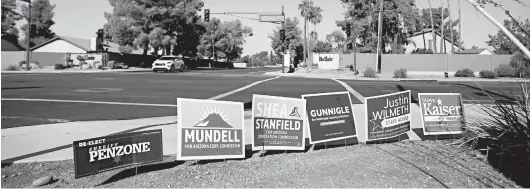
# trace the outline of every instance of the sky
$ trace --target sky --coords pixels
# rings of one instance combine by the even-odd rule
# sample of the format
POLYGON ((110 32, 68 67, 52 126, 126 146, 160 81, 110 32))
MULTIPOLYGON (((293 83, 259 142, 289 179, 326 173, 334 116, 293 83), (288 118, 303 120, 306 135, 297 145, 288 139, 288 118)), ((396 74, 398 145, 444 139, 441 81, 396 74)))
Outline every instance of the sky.
MULTIPOLYGON (((54 20, 56 24, 50 28, 58 35, 64 36, 88 39, 95 35, 96 31, 106 23, 104 16, 104 12, 112 12, 112 7, 107 0, 50 0, 51 3, 56 5, 54 20)), ((286 17, 296 17, 301 18, 298 6, 302 0, 205 0, 205 8, 210 9, 211 13, 235 12, 270 13, 281 13, 283 4, 286 17)), ((489 39, 487 35, 495 35, 499 30, 495 25, 479 12, 466 0, 460 0, 461 6, 462 30, 462 39, 466 48, 475 47, 493 49, 484 42, 489 39)), ((279 25, 270 23, 263 23, 255 20, 238 18, 233 16, 217 14, 213 14, 209 17, 214 17, 226 21, 241 19, 243 24, 253 29, 253 36, 247 38, 244 46, 243 55, 251 54, 263 51, 271 51, 270 40, 267 36, 279 25)), ((313 24, 309 24, 308 29, 312 32, 315 28, 319 35, 319 39, 324 40, 326 35, 339 28, 336 26, 335 21, 343 19, 345 10, 340 1, 341 0, 314 0, 315 5, 320 6, 323 10, 322 14, 323 18, 322 22, 314 28, 313 24)), ((504 7, 517 19, 525 20, 530 18, 530 8, 521 5, 512 0, 502 0, 504 7)), ((502 9, 489 5, 485 9, 489 14, 502 23, 503 20, 509 19, 502 9)), ((458 0, 450 0, 452 17, 455 21, 458 17, 458 0)), ((429 8, 428 0, 416 0, 417 8, 429 8)), ((443 3, 447 6, 447 0, 431 0, 432 7, 438 7, 443 3)), ((241 16, 259 19, 259 15, 247 14, 241 16)), ((303 22, 301 21, 299 26, 303 31, 303 22)), ((26 21, 20 21, 17 25, 22 25, 26 21)), ((530 2, 526 3, 530 6, 530 2)))

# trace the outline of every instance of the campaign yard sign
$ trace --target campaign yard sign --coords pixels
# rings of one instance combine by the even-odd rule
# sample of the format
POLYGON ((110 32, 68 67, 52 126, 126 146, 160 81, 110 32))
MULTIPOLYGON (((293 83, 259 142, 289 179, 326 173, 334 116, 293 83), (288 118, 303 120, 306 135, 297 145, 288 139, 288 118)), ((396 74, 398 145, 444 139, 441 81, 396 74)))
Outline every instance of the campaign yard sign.
POLYGON ((308 120, 309 130, 310 134, 309 138, 311 144, 320 143, 349 138, 356 137, 356 131, 352 108, 350 94, 349 92, 333 92, 331 93, 323 93, 302 95, 302 98, 307 100, 306 107, 306 112, 308 120))
POLYGON ((253 122, 252 137, 253 135, 252 146, 253 150, 305 150, 305 137, 304 124, 306 100, 302 99, 291 98, 253 94, 252 118, 253 122))
POLYGON ((244 126, 243 103, 239 102, 233 102, 196 99, 177 98, 178 117, 177 132, 177 160, 199 160, 245 158, 245 141, 244 126))
POLYGON ((425 135, 454 134, 461 134, 465 125, 465 120, 464 109, 460 93, 420 93, 418 94, 423 127, 423 131, 425 135))
POLYGON ((366 122, 367 126, 367 141, 378 140, 396 137, 411 130, 411 115, 410 111, 411 101, 411 95, 410 90, 406 91, 370 97, 365 98, 365 105, 367 116, 366 122))
POLYGON ((73 146, 75 170, 75 179, 95 174, 101 172, 121 167, 156 162, 163 160, 162 133, 162 129, 153 130, 120 134, 82 140, 76 141, 73 142, 73 146))

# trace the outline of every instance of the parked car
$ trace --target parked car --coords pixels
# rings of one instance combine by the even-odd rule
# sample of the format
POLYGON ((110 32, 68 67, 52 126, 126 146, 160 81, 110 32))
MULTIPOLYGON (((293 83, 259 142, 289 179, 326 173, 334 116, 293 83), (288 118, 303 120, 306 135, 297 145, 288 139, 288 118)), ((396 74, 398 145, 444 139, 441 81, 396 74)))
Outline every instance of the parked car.
POLYGON ((153 62, 152 67, 153 72, 162 71, 169 72, 173 72, 177 69, 181 72, 183 72, 186 68, 186 67, 183 60, 181 56, 167 55, 168 56, 163 56, 153 62))

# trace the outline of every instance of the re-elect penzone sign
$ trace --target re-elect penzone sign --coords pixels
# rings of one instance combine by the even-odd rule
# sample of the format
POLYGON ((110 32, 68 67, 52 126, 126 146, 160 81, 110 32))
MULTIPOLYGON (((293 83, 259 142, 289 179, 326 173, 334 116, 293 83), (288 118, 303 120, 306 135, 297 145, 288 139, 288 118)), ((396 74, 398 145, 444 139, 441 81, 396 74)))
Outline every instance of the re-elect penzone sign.
POLYGON ((398 136, 411 130, 411 118, 411 95, 410 90, 406 91, 370 97, 365 98, 365 99, 367 134, 367 141, 386 139, 398 136))
POLYGON ((177 98, 178 117, 177 132, 177 160, 195 160, 222 159, 245 158, 245 139, 244 126, 243 103, 239 102, 219 101, 211 100, 195 99, 177 98))
POLYGON ((75 179, 120 167, 163 161, 162 130, 157 130, 153 130, 120 134, 88 139, 73 142, 74 159, 75 169, 75 179))
POLYGON ((320 143, 356 137, 356 131, 351 102, 350 93, 348 92, 334 92, 330 93, 323 93, 302 95, 302 98, 307 100, 306 109, 308 120, 310 134, 309 138, 311 144, 320 143))
POLYGON ((456 134, 461 134, 465 126, 465 120, 464 107, 462 101, 461 95, 458 93, 418 93, 424 135, 456 134))
POLYGON ((291 98, 253 94, 253 101, 252 112, 253 128, 251 131, 253 132, 253 137, 252 146, 253 150, 305 150, 305 135, 304 122, 306 101, 302 99, 291 98))

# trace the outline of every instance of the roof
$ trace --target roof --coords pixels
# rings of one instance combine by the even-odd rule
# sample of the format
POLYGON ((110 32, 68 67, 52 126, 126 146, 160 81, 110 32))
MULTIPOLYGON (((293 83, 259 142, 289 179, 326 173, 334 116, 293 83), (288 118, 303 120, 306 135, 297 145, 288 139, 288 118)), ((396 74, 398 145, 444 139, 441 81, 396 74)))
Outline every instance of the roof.
POLYGON ((25 49, 17 43, 12 42, 6 39, 1 39, 1 51, 24 51, 25 49))
MULTIPOLYGON (((430 28, 426 28, 424 29, 423 29, 419 31, 413 33, 407 36, 410 37, 408 38, 413 37, 425 34, 426 33, 431 33, 432 31, 432 29, 430 28)), ((448 37, 444 35, 444 39, 450 42, 452 40, 448 38, 446 38, 448 37)), ((442 36, 440 32, 435 32, 437 35, 441 37, 442 36)), ((462 48, 457 44, 453 44, 457 47, 462 48)))
POLYGON ((51 43, 58 40, 62 40, 67 42, 73 45, 86 51, 92 51, 90 47, 90 45, 91 43, 89 39, 83 39, 70 37, 60 36, 56 36, 56 37, 38 45, 31 48, 30 50, 33 51, 41 47, 51 43))
POLYGON ((480 48, 476 49, 466 49, 459 52, 456 53, 458 54, 479 54, 485 50, 489 51, 488 49, 484 48, 480 48))
MULTIPOLYGON (((104 48, 108 48, 107 52, 118 53, 120 53, 119 50, 120 45, 112 42, 106 42, 108 43, 104 43, 104 48)), ((143 54, 143 49, 139 48, 135 49, 133 49, 133 51, 126 54, 135 54, 139 55, 143 54)))

